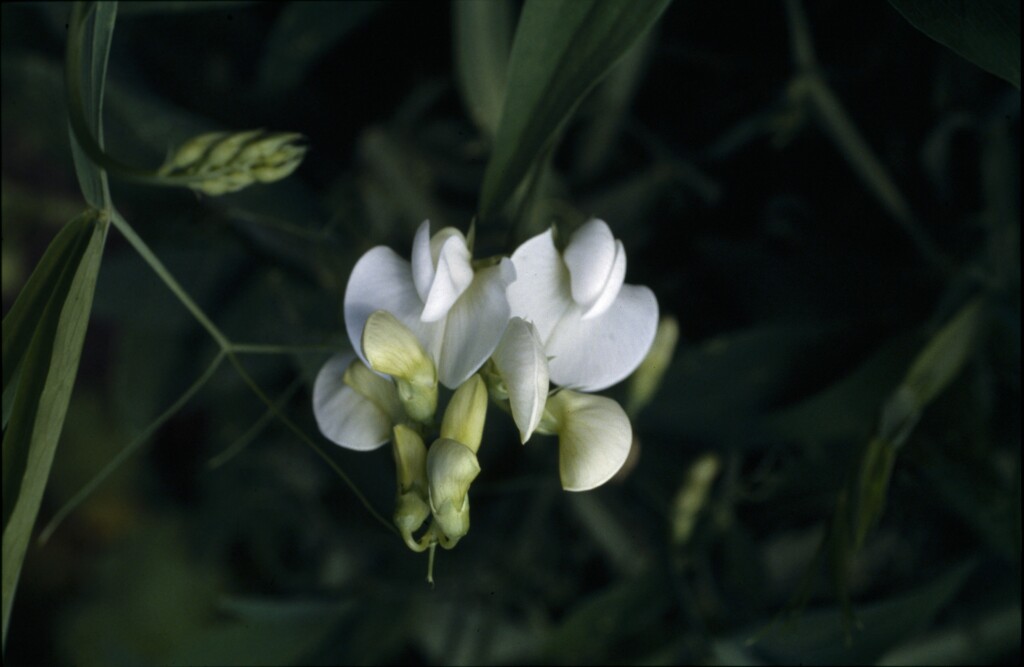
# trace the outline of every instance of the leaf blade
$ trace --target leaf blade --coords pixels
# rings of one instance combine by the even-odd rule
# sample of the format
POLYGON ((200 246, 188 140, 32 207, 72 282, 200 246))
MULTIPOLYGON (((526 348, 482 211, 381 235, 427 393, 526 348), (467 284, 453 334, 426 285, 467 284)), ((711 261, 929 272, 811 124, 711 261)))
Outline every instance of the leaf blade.
POLYGON ((970 3, 951 0, 889 0, 890 4, 917 29, 974 64, 1020 88, 1020 0, 974 0, 970 3))
POLYGON ((2 602, 3 641, 5 645, 15 590, 65 417, 80 359, 107 228, 97 216, 82 216, 80 223, 88 233, 79 263, 65 267, 68 285, 64 290, 62 281, 47 306, 22 369, 22 376, 10 424, 3 437, 4 475, 4 504, 2 602), (8 481, 18 480, 9 491, 8 481))
POLYGON ((527 173, 535 159, 563 126, 585 95, 653 24, 671 0, 654 0, 644 3, 632 3, 625 0, 561 0, 553 1, 527 0, 515 34, 509 62, 507 90, 493 153, 485 171, 479 209, 482 218, 486 218, 495 213, 514 191, 527 173))

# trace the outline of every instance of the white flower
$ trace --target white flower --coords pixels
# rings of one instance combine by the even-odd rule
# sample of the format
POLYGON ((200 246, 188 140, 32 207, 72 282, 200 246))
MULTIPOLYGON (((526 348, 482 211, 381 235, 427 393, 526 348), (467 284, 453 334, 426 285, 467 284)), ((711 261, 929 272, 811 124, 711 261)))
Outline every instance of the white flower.
POLYGON ((632 428, 627 415, 620 405, 610 398, 567 390, 561 390, 549 398, 540 428, 541 432, 557 433, 559 441, 559 470, 563 488, 568 491, 586 491, 602 485, 618 472, 626 461, 632 444, 632 428))
POLYGON ((615 239, 605 222, 594 218, 577 230, 563 253, 557 252, 551 229, 524 242, 512 255, 517 279, 507 288, 511 314, 533 323, 548 360, 550 380, 559 385, 584 391, 600 391, 624 379, 641 363, 653 343, 658 321, 658 306, 655 296, 648 287, 624 284, 626 260, 622 242, 615 239))
POLYGON ((391 439, 392 426, 402 418, 403 410, 394 384, 374 373, 350 353, 333 355, 320 370, 314 383, 313 394, 314 413, 318 426, 325 437, 343 447, 359 451, 375 450, 391 439))
POLYGON ((378 246, 365 253, 354 266, 345 294, 344 313, 348 335, 357 354, 366 361, 361 345, 364 325, 371 314, 379 309, 389 312, 413 333, 436 364, 438 379, 446 387, 454 389, 475 373, 494 351, 505 330, 510 314, 505 288, 516 278, 513 263, 505 257, 492 266, 473 268, 471 254, 464 235, 454 228, 444 228, 430 238, 428 220, 418 228, 414 239, 411 264, 388 247, 378 246))

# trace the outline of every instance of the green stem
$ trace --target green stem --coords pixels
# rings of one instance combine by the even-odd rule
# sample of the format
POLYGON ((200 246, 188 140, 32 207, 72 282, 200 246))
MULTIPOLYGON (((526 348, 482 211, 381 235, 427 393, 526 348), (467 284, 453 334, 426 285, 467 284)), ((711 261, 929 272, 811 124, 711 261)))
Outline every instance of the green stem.
MULTIPOLYGON (((212 470, 220 467, 242 452, 273 419, 275 414, 267 409, 245 432, 223 451, 209 460, 206 467, 212 470)), ((279 409, 292 397, 301 385, 301 378, 296 378, 279 397, 274 405, 279 409)))
POLYGON ((193 300, 131 226, 116 210, 113 215, 113 223, 116 227, 153 270, 217 343, 221 350, 228 354, 232 349, 232 343, 213 323, 193 300))
MULTIPOLYGON (((321 448, 280 411, 251 377, 238 359, 236 347, 219 329, 193 300, 125 219, 114 210, 113 221, 115 226, 149 265, 153 270, 217 343, 223 353, 230 361, 243 380, 253 392, 288 429, 317 453, 336 473, 372 515, 392 532, 399 534, 394 526, 376 511, 351 479, 321 448)), ((241 346, 254 349, 262 346, 241 346)))
POLYGON ((236 355, 227 351, 227 357, 241 378, 274 415, 297 437, 305 443, 328 464, 349 488, 371 515, 391 532, 399 535, 398 531, 391 522, 386 519, 375 510, 369 501, 343 470, 327 454, 324 450, 311 439, 274 404, 245 369, 236 355))
POLYGON ((44 545, 63 521, 89 497, 93 494, 98 487, 155 433, 165 423, 186 405, 213 376, 226 356, 224 352, 220 351, 203 373, 183 394, 112 459, 56 513, 41 533, 38 539, 40 545, 44 545))

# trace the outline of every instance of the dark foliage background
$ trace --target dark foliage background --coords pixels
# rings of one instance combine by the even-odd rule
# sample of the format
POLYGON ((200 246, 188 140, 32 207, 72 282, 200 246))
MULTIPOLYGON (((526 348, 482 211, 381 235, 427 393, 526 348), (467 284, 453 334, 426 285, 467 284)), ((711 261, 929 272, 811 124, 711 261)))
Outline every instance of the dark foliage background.
MULTIPOLYGON (((629 250, 629 282, 650 285, 682 330, 678 350, 655 399, 632 417, 637 441, 627 475, 593 492, 567 495, 558 485, 555 441, 541 437, 520 448, 507 416, 492 410, 473 494, 473 529, 455 550, 438 555, 435 590, 424 584, 425 562, 376 524, 327 465, 271 418, 234 373, 225 369, 26 558, 5 657, 8 664, 71 663, 847 663, 1017 663, 1020 649, 1020 93, 928 38, 886 3, 813 2, 804 7, 822 79, 884 171, 867 168, 800 92, 786 5, 774 2, 679 2, 670 6, 648 40, 584 101, 565 134, 520 235, 594 215, 607 220, 629 250), (969 300, 981 294, 985 304, 978 334, 954 378, 932 401, 896 456, 883 513, 859 550, 846 539, 849 490, 888 401, 913 363, 969 300), (713 469, 703 494, 692 470, 713 469), (908 225, 935 246, 914 243, 908 225)), ((287 181, 216 199, 114 181, 116 205, 208 313, 238 342, 345 345, 340 301, 350 268, 363 251, 382 242, 406 255, 419 222, 467 227, 475 211, 488 145, 465 112, 454 74, 452 12, 436 3, 163 3, 121 4, 111 52, 105 119, 110 151, 141 164, 158 164, 170 147, 203 130, 262 127, 303 132, 311 147, 303 167, 287 181)), ((217 347, 116 233, 104 258, 82 365, 39 523, 41 527, 200 374, 217 347)), ((56 229, 81 209, 67 138, 62 69, 67 4, 2 4, 3 299, 5 312, 56 229)), ((310 384, 324 353, 247 357, 246 366, 306 432, 318 436, 310 408, 310 384)), ((395 492, 391 457, 330 449, 330 454, 386 516, 395 492)), ((476 253, 508 252, 506 224, 483 221, 476 253)))

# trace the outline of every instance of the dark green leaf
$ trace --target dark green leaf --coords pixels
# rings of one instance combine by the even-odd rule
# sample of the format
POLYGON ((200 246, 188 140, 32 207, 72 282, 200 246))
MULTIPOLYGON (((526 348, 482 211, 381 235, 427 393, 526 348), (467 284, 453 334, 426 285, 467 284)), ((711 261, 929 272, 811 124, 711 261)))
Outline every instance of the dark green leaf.
POLYGON ((71 280, 67 276, 65 284, 60 284, 68 266, 77 266, 85 249, 91 228, 89 224, 95 214, 91 211, 79 216, 66 225, 51 242, 33 273, 3 320, 2 341, 3 389, 4 413, 3 426, 5 430, 17 383, 16 378, 38 325, 48 304, 57 292, 59 284, 63 289, 60 299, 66 294, 71 280))
MULTIPOLYGON (((85 34, 80 70, 68 74, 82 77, 82 90, 86 124, 101 147, 103 146, 102 111, 105 79, 110 47, 117 10, 117 2, 96 3, 95 8, 86 19, 85 34)), ((106 173, 87 156, 75 138, 73 131, 69 129, 70 138, 77 176, 85 199, 91 206, 106 211, 112 207, 106 173)))
POLYGON ((479 213, 485 218, 495 213, 513 193, 536 159, 564 124, 584 96, 647 31, 669 4, 669 0, 656 0, 640 3, 622 0, 527 0, 516 31, 509 62, 507 92, 493 153, 485 171, 479 213))
POLYGON ((507 72, 512 29, 512 10, 507 0, 459 0, 452 5, 455 40, 455 64, 459 88, 471 118, 492 140, 495 136, 499 123, 504 102, 507 72))
POLYGON ((3 540, 3 637, 5 645, 11 609, 21 567, 46 484, 77 372, 101 258, 107 226, 99 222, 96 212, 90 212, 75 220, 76 250, 70 254, 33 334, 21 366, 21 376, 9 424, 3 435, 3 503, 4 517, 3 540))
POLYGON ((1021 53, 1020 48, 1020 0, 888 0, 911 24, 927 35, 976 65, 998 76, 1020 88, 1021 53))

